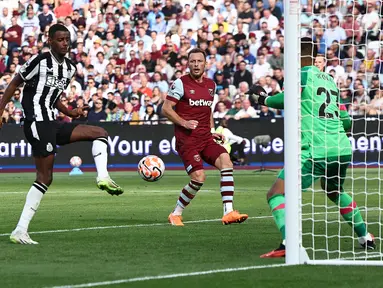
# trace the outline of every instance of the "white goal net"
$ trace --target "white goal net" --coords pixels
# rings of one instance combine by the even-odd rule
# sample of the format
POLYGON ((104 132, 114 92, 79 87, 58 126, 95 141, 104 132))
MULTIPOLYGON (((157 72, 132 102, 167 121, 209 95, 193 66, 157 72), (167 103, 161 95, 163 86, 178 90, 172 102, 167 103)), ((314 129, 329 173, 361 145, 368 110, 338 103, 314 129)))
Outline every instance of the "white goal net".
MULTIPOLYGON (((310 260, 300 260, 300 263, 305 262, 316 264, 355 264, 378 265, 383 264, 382 241, 382 200, 382 164, 381 153, 383 142, 383 73, 383 38, 382 1, 322 1, 301 1, 298 33, 300 37, 310 37, 318 49, 318 55, 315 60, 317 67, 333 77, 339 91, 337 105, 352 118, 351 127, 347 135, 353 150, 351 164, 348 168, 345 177, 336 180, 338 186, 342 186, 343 181, 344 194, 350 195, 331 199, 326 196, 325 190, 332 190, 327 187, 333 183, 331 163, 325 163, 325 170, 330 176, 323 177, 299 196, 300 210, 299 218, 302 244, 310 260), (371 241, 370 234, 362 235, 367 232, 374 236, 376 246, 374 250, 364 241, 371 241), (362 248, 362 243, 366 248, 362 248)), ((338 157, 338 174, 342 174, 342 159, 338 157)), ((286 18, 286 25, 289 26, 289 18, 294 17, 291 12, 286 18)), ((325 110, 325 117, 337 117, 337 114, 327 115, 330 111, 325 110)), ((316 166, 312 168, 311 178, 314 177, 316 166)), ((302 169, 300 172, 304 177, 307 172, 302 169)), ((326 99, 325 109, 330 107, 326 99)), ((286 123, 292 123, 290 119, 286 119, 286 123)), ((323 147, 329 151, 333 147, 323 147)), ((301 248, 300 257, 304 256, 301 248)), ((286 199, 288 191, 286 187, 286 199)))

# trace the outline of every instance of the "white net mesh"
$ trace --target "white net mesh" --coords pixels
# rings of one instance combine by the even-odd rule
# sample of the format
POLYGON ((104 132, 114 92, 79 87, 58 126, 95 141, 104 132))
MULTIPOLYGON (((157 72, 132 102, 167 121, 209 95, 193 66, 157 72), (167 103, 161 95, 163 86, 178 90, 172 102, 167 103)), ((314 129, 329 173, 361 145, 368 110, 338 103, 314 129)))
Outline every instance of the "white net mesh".
MULTIPOLYGON (((356 208, 353 202, 345 208, 340 202, 336 204, 326 196, 319 180, 306 192, 302 192, 302 234, 303 244, 312 260, 335 259, 360 260, 383 260, 382 248, 382 190, 381 153, 383 141, 383 128, 382 124, 383 104, 383 52, 382 13, 383 9, 381 1, 315 1, 302 4, 301 23, 301 37, 311 37, 317 45, 319 54, 316 60, 316 66, 333 77, 339 90, 339 106, 346 110, 352 118, 352 127, 348 135, 352 145, 353 154, 344 183, 344 193, 348 193, 356 204, 367 227, 367 231, 375 236, 376 250, 368 251, 360 246, 357 233, 362 231, 355 215, 356 208), (351 215, 351 226, 342 218, 351 215)), ((331 164, 326 163, 326 174, 331 164)), ((323 177, 326 183, 332 177, 323 177)), ((342 180, 338 180, 339 186, 342 180)))

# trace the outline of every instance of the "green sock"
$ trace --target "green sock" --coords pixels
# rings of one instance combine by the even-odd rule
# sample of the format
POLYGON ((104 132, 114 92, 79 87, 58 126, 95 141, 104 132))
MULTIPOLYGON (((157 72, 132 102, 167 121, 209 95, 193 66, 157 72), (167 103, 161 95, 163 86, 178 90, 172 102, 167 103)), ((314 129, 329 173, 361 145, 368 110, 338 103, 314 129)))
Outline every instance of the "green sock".
POLYGON ((272 211, 272 214, 274 218, 276 224, 278 228, 282 235, 282 240, 285 240, 285 199, 284 195, 278 194, 271 197, 268 201, 268 203, 272 211))
POLYGON ((334 202, 334 203, 338 205, 339 204, 340 209, 340 213, 348 224, 351 226, 354 224, 353 228, 358 237, 362 237, 367 235, 367 230, 361 214, 357 205, 355 201, 352 201, 352 198, 347 193, 341 192, 339 196, 334 202))

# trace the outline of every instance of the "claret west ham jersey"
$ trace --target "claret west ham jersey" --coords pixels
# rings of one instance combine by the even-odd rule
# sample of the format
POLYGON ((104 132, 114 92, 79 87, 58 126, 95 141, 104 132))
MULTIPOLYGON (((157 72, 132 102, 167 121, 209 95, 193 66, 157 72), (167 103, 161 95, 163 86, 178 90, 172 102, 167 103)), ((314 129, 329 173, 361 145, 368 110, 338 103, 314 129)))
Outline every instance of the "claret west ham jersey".
POLYGON ((28 121, 51 121, 55 120, 55 115, 54 111, 56 102, 62 93, 68 86, 72 78, 76 72, 76 67, 66 56, 61 64, 50 51, 34 56, 23 65, 19 72, 20 76, 24 79, 25 83, 23 94, 22 104, 25 116, 28 121))
POLYGON ((177 103, 175 107, 176 113, 185 120, 195 120, 200 122, 195 130, 189 130, 175 124, 175 134, 177 142, 186 143, 190 142, 194 144, 196 140, 211 140, 211 125, 210 121, 212 112, 211 107, 213 104, 216 86, 216 84, 210 79, 204 77, 202 83, 196 82, 189 74, 181 77, 173 82, 168 92, 167 99, 177 103))

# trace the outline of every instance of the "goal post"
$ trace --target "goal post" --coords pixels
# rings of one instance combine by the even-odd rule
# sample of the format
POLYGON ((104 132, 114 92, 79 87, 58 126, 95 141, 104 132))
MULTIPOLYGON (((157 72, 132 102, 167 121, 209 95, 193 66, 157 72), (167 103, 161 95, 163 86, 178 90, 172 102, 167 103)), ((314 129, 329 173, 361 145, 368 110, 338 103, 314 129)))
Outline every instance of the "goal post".
MULTIPOLYGON (((350 196, 350 205, 345 208, 342 203, 329 199, 318 181, 306 192, 302 192, 301 149, 301 76, 300 46, 302 37, 316 37, 314 24, 303 27, 303 21, 308 19, 301 19, 301 1, 293 0, 284 0, 285 39, 284 52, 284 91, 285 95, 284 116, 284 134, 285 202, 286 264, 291 265, 307 264, 318 265, 360 265, 383 266, 383 237, 382 221, 383 211, 383 184, 381 167, 383 163, 380 156, 383 150, 383 68, 371 69, 375 65, 383 65, 383 39, 383 33, 379 26, 378 35, 372 26, 374 14, 369 8, 370 2, 377 6, 376 1, 364 0, 367 15, 355 15, 356 1, 333 0, 322 6, 325 2, 313 0, 308 2, 313 13, 311 19, 316 19, 322 26, 323 32, 335 28, 330 26, 333 15, 339 18, 353 17, 337 24, 344 30, 338 29, 339 35, 328 33, 327 37, 340 37, 338 55, 330 55, 335 48, 326 49, 337 43, 328 38, 320 44, 325 46, 324 60, 332 62, 324 70, 333 77, 339 92, 335 97, 339 106, 346 106, 351 115, 359 115, 352 118, 352 128, 348 135, 353 147, 353 155, 344 180, 344 192, 350 196), (361 223, 356 220, 354 212, 357 206, 367 231, 375 236, 376 248, 372 251, 360 248, 357 227, 361 223), (372 91, 371 85, 375 85, 377 99, 381 99, 381 107, 371 99, 366 103, 357 98, 359 89, 365 89, 366 96, 372 91), (345 89, 352 92, 347 103, 343 98, 345 89), (351 220, 345 220, 346 211, 352 211, 351 220), (347 34, 347 40, 344 44, 343 33, 347 34), (372 84, 378 78, 381 84, 372 84), (360 80, 361 88, 354 84, 360 80), (368 29, 364 29, 363 25, 370 25, 368 29), (335 56, 339 60, 328 59, 335 56), (348 73, 339 77, 338 73, 348 73), (372 50, 375 56, 371 58, 372 50), (353 69, 348 70, 351 65, 353 69)), ((326 161, 326 172, 328 166, 326 161)))
POLYGON ((286 103, 284 109, 284 127, 285 151, 284 155, 285 171, 285 205, 286 221, 285 225, 286 233, 286 264, 302 264, 301 255, 302 238, 301 217, 301 196, 300 155, 300 90, 300 25, 299 21, 300 17, 300 1, 296 0, 284 0, 285 14, 285 45, 284 56, 285 76, 284 87, 285 95, 284 103, 286 103), (286 73, 286 67, 288 67, 288 73, 286 73), (294 39, 292 42, 287 39, 294 39))

